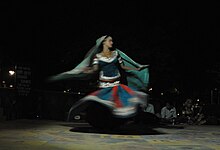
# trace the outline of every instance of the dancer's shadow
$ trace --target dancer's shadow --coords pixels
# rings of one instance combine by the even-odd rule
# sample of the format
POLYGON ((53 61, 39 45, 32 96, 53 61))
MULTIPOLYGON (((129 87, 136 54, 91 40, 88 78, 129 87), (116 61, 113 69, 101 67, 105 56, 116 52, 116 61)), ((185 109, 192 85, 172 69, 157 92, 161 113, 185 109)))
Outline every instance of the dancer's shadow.
POLYGON ((79 123, 77 124, 74 123, 70 124, 65 124, 65 126, 73 127, 69 130, 72 132, 89 133, 106 134, 110 134, 127 135, 155 135, 166 134, 166 133, 159 131, 153 128, 157 127, 154 125, 150 125, 138 124, 132 123, 124 125, 118 128, 110 129, 103 129, 95 128, 91 126, 87 123, 79 123))

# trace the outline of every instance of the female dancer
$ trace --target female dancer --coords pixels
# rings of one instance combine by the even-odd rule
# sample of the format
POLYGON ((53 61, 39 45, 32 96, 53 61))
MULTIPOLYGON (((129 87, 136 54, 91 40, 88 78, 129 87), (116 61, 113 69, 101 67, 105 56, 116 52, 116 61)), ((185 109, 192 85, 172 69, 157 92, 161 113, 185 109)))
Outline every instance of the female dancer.
POLYGON ((102 128, 106 128, 118 126, 123 120, 133 117, 137 115, 139 106, 147 103, 147 94, 140 91, 146 90, 148 84, 149 76, 148 69, 148 65, 141 65, 135 62, 124 53, 117 49, 113 49, 113 41, 112 37, 107 35, 101 37, 96 41, 96 45, 88 52, 85 58, 77 67, 72 70, 58 75, 53 77, 52 80, 65 79, 71 77, 85 77, 92 74, 97 73, 99 74, 99 90, 96 91, 81 99, 72 106, 69 112, 68 121, 69 121, 77 114, 85 110, 87 111, 87 120, 92 126, 102 128), (119 69, 121 68, 127 72, 127 77, 126 77, 128 86, 120 83, 121 75, 119 69))

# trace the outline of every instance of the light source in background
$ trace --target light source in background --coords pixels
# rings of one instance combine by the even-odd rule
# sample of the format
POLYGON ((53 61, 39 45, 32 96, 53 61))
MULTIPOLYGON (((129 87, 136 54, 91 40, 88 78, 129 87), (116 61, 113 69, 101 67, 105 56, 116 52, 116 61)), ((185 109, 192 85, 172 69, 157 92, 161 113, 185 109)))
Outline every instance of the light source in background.
POLYGON ((174 91, 177 92, 179 90, 176 88, 174 88, 174 91))
POLYGON ((3 80, 2 83, 4 88, 6 88, 6 81, 3 80))
POLYGON ((79 117, 81 116, 78 115, 74 116, 74 118, 75 120, 79 120, 81 118, 79 117))
POLYGON ((164 95, 164 93, 161 93, 161 95, 164 95))
POLYGON ((8 86, 11 88, 13 88, 13 85, 8 86))
POLYGON ((150 88, 149 91, 152 91, 154 89, 150 88))
POLYGON ((15 71, 11 70, 9 70, 9 75, 12 76, 15 74, 15 71))

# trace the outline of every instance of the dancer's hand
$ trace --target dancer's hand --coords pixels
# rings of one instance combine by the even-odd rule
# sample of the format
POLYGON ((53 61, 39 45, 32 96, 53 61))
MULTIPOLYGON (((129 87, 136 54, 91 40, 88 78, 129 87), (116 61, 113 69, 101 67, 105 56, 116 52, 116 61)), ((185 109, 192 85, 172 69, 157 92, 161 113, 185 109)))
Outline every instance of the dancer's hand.
POLYGON ((148 65, 142 65, 141 67, 137 68, 137 71, 139 71, 148 67, 150 66, 148 65))
POLYGON ((139 71, 143 68, 140 67, 138 68, 134 69, 138 71, 139 71))
POLYGON ((149 65, 141 65, 142 70, 143 69, 149 67, 149 65))

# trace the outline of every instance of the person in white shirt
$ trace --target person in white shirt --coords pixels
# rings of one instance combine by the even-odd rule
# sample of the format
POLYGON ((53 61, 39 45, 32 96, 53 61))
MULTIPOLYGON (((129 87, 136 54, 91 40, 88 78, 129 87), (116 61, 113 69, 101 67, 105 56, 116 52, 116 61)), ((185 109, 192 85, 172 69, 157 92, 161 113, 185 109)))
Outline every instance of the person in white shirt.
POLYGON ((143 107, 143 111, 146 112, 150 113, 155 114, 154 107, 152 104, 148 103, 144 106, 143 107))
POLYGON ((135 117, 135 122, 138 123, 149 124, 147 125, 152 124, 157 124, 159 123, 159 119, 155 114, 154 105, 147 102, 147 103, 141 105, 138 117, 135 117))
POLYGON ((163 121, 167 121, 170 122, 177 117, 176 112, 176 108, 173 106, 172 106, 170 102, 166 102, 166 106, 164 106, 161 110, 161 117, 163 121))

